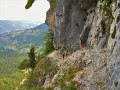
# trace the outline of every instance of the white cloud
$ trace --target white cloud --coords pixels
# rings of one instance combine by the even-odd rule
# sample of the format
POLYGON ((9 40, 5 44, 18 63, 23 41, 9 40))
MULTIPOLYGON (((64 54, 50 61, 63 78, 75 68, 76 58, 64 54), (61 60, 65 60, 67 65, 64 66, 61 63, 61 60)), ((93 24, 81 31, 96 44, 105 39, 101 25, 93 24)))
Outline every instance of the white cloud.
POLYGON ((35 20, 39 21, 38 20, 42 22, 44 22, 46 17, 46 12, 49 8, 49 4, 47 0, 36 0, 31 8, 27 10, 26 11, 25 6, 27 2, 27 0, 0 0, 0 19, 3 20, 35 20))

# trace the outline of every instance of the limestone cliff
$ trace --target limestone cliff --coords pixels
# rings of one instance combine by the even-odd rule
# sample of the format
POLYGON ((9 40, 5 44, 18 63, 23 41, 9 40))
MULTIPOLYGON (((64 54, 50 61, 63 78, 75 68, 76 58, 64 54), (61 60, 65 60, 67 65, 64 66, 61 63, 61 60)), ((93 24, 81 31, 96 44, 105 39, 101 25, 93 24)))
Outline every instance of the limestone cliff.
MULTIPOLYGON (((56 4, 56 7, 53 11, 52 5, 50 8, 48 12, 47 13, 46 25, 47 24, 53 29, 54 26, 54 43, 56 47, 58 46, 67 45, 71 43, 73 43, 79 40, 79 37, 82 31, 83 31, 83 27, 85 26, 85 22, 87 17, 87 11, 88 9, 96 7, 97 3, 96 4, 96 0, 55 0, 56 4), (51 20, 51 19, 56 21, 53 22, 51 23, 50 24, 51 20), (55 19, 52 19, 52 17, 54 17, 55 15, 55 19)), ((53 3, 53 0, 49 0, 50 4, 53 3)))
MULTIPOLYGON (((84 57, 87 63, 87 68, 85 70, 87 71, 85 71, 88 76, 87 76, 79 80, 84 80, 78 83, 79 90, 120 90, 120 39, 120 21, 119 23, 120 17, 120 1, 118 0, 68 0, 55 0, 55 3, 56 7, 53 9, 52 5, 49 11, 48 10, 46 22, 53 30, 54 28, 54 44, 57 49, 57 47, 61 47, 64 45, 68 45, 72 44, 72 50, 75 51, 79 48, 79 41, 80 37, 85 41, 86 45, 86 47, 81 51, 77 52, 76 58, 81 55, 79 54, 83 52, 88 54, 84 57), (93 62, 90 66, 88 64, 92 62, 93 62), (91 72, 89 72, 89 69, 87 69, 88 68, 90 68, 91 72), (49 14, 51 11, 52 10, 52 14, 49 14), (53 23, 51 25, 50 21, 51 22, 53 23), (51 21, 54 20, 56 21, 51 21)), ((73 63, 67 60, 65 61, 63 66, 67 65, 66 62, 73 63)), ((54 0, 47 0, 52 4, 54 0)), ((72 66, 69 67, 77 66, 76 65, 76 64, 72 66)), ((75 59, 75 61, 73 59, 74 63, 77 59, 75 59)))

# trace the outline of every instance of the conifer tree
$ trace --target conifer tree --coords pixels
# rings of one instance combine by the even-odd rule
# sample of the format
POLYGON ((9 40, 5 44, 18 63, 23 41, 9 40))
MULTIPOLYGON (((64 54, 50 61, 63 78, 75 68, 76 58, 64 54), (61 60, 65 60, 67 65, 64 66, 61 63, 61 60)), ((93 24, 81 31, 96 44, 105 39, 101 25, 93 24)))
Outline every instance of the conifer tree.
POLYGON ((44 42, 45 40, 44 44, 45 46, 44 53, 45 55, 53 51, 54 49, 53 42, 54 34, 52 30, 50 29, 49 28, 47 32, 46 32, 44 37, 43 38, 44 42))
POLYGON ((30 52, 28 54, 29 58, 30 66, 32 69, 34 68, 36 63, 35 56, 35 50, 34 45, 31 45, 30 52))

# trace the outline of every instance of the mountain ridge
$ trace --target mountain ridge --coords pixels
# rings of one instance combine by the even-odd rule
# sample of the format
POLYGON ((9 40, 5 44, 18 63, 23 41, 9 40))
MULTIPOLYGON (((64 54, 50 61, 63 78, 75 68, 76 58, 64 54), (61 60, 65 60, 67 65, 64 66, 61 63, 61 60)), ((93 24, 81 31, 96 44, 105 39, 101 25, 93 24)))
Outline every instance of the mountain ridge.
POLYGON ((0 33, 8 32, 20 30, 23 30, 35 27, 36 26, 38 25, 30 23, 25 23, 17 21, 5 20, 0 20, 0 33))
POLYGON ((48 29, 48 26, 47 25, 43 23, 43 24, 40 25, 35 27, 35 28, 26 29, 26 30, 13 31, 8 33, 0 34, 0 48, 4 50, 11 49, 9 50, 18 51, 16 50, 24 51, 28 51, 29 49, 30 44, 34 44, 36 47, 37 48, 43 44, 43 40, 42 39, 44 36, 44 31, 45 33, 48 29))

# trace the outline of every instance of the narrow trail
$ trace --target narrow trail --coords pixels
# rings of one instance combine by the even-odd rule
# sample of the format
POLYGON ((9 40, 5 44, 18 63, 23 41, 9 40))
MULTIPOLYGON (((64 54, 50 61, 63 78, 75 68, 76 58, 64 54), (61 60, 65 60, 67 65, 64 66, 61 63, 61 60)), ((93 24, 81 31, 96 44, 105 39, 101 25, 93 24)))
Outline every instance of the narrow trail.
POLYGON ((23 78, 23 79, 20 83, 14 90, 19 90, 19 87, 24 84, 24 82, 28 79, 26 77, 29 71, 30 70, 23 70, 23 71, 25 74, 25 78, 23 78))
POLYGON ((20 83, 19 86, 17 86, 15 90, 19 90, 19 87, 24 84, 24 82, 28 79, 24 78, 20 83))

